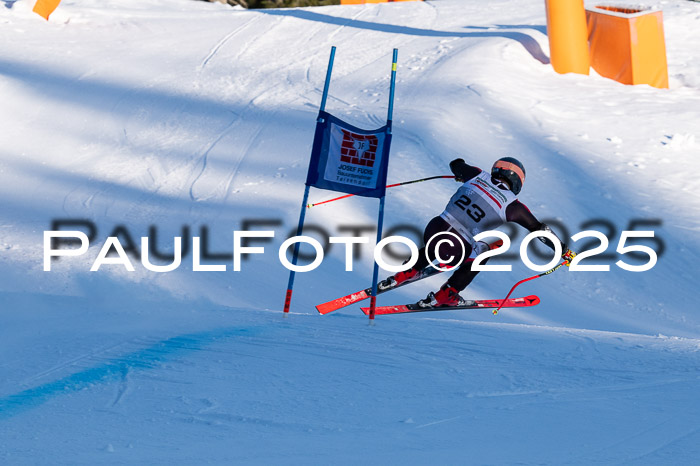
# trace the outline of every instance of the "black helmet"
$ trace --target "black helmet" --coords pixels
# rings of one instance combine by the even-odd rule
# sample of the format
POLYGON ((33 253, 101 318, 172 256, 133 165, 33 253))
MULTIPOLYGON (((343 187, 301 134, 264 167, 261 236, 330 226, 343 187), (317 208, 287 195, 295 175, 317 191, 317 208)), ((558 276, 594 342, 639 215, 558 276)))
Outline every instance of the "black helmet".
POLYGON ((514 194, 518 195, 522 188, 525 178, 525 171, 524 167, 517 159, 510 157, 504 157, 497 160, 493 165, 491 173, 492 177, 502 179, 506 181, 510 184, 511 190, 514 194))

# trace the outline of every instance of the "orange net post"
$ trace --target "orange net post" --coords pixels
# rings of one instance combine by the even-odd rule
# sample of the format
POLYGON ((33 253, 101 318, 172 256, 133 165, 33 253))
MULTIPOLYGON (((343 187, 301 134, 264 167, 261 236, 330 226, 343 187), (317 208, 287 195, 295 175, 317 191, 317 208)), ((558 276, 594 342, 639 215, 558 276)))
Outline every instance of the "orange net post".
POLYGON ((595 6, 586 9, 591 56, 591 64, 596 72, 603 76, 625 84, 646 84, 659 88, 668 88, 668 76, 662 12, 641 8, 629 8, 610 6, 595 6))
POLYGON ((571 72, 588 75, 590 66, 586 21, 586 17, 583 0, 546 0, 547 26, 547 32, 550 48, 550 60, 555 71, 562 74, 571 72))
POLYGON ((43 17, 48 21, 50 14, 56 9, 60 2, 60 0, 37 0, 37 1, 32 11, 43 17))

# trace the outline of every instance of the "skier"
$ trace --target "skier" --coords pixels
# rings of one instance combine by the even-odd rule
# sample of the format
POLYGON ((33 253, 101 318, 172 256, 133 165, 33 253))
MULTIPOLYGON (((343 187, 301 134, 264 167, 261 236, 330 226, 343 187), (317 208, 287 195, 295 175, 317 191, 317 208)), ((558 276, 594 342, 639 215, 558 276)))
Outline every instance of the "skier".
MULTIPOLYGON (((428 243, 435 235, 449 233, 456 235, 462 241, 441 242, 433 240, 432 244, 439 244, 437 257, 433 246, 426 251, 425 245, 419 252, 419 259, 412 268, 398 273, 378 283, 379 290, 390 289, 402 283, 417 280, 421 275, 421 271, 437 258, 453 258, 444 265, 458 267, 443 286, 436 292, 430 292, 426 298, 417 303, 422 307, 458 306, 466 303, 459 293, 469 285, 479 272, 471 270, 474 259, 484 251, 500 246, 500 241, 491 246, 483 242, 472 240, 478 233, 494 229, 506 222, 515 222, 531 232, 544 230, 553 234, 561 244, 564 259, 568 265, 576 254, 565 245, 547 225, 537 220, 527 207, 517 199, 525 179, 525 168, 516 158, 504 157, 495 161, 490 174, 468 164, 461 158, 452 161, 449 166, 457 181, 463 183, 450 200, 442 213, 430 221, 424 231, 424 243, 428 243), (467 259, 461 264, 457 263, 462 257, 462 244, 465 249, 464 255, 467 259)), ((538 237, 542 242, 554 250, 554 245, 548 238, 538 237)))

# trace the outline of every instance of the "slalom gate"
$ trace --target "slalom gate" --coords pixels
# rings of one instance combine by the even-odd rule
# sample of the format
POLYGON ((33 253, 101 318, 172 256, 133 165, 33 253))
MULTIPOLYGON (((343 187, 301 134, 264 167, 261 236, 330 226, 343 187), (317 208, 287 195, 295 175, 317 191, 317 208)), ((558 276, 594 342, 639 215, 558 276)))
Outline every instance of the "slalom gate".
MULTIPOLYGON (((364 130, 349 124, 325 111, 336 49, 334 45, 331 50, 315 132, 296 235, 298 237, 302 235, 310 188, 312 187, 379 199, 379 205, 377 227, 377 244, 381 240, 383 225, 386 186, 392 131, 393 105, 395 89, 398 49, 394 49, 392 60, 387 121, 385 125, 373 130, 364 130)), ((375 261, 373 270, 372 293, 369 317, 370 321, 374 321, 375 313, 379 266, 375 261)), ((285 315, 289 314, 295 275, 295 269, 291 268, 285 297, 284 310, 285 315)), ((298 260, 300 243, 298 240, 294 245, 291 265, 296 266, 298 260)))

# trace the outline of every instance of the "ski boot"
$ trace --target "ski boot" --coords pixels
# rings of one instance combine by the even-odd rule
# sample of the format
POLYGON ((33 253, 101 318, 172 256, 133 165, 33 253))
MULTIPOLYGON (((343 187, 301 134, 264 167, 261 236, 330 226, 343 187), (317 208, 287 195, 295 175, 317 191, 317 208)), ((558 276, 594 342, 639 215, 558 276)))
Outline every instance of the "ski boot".
POLYGON ((416 280, 420 278, 422 274, 417 270, 412 268, 407 270, 399 272, 393 276, 387 278, 378 283, 377 287, 379 291, 385 291, 393 288, 401 284, 416 280))
POLYGON ((475 255, 477 256, 489 250, 494 250, 499 248, 504 245, 502 239, 498 239, 491 244, 481 241, 476 242, 474 249, 475 255))
POLYGON ((467 303, 459 294, 458 290, 457 290, 446 282, 437 292, 430 292, 426 298, 417 303, 419 307, 427 308, 436 307, 446 307, 463 305, 467 303))

